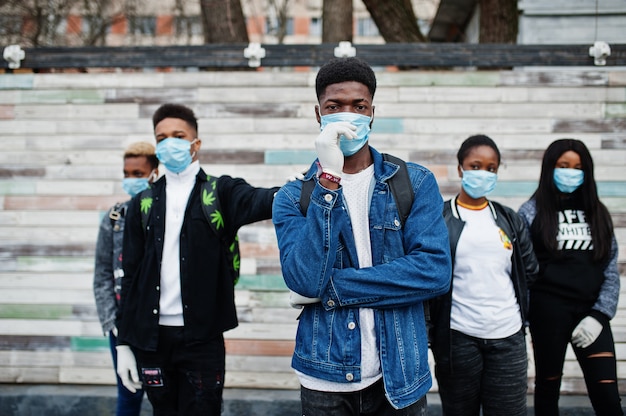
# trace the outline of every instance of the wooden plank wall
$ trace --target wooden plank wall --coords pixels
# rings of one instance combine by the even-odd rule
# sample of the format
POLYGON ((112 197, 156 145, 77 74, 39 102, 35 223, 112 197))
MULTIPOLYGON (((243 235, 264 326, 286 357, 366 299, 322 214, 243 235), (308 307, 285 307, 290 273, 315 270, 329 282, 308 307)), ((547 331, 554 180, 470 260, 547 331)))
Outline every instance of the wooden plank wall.
POLYGON ((592 44, 597 40, 612 43, 622 43, 624 39, 624 19, 626 19, 626 3, 621 0, 579 0, 575 2, 567 0, 518 0, 518 7, 520 11, 518 40, 518 44, 592 44))
MULTIPOLYGON (((256 72, 201 72, 74 74, 2 74, 0 82, 0 383, 45 383, 114 384, 114 374, 106 340, 101 334, 92 294, 93 253, 100 218, 109 206, 125 197, 121 188, 123 147, 136 140, 152 140, 150 116, 162 102, 179 102, 193 107, 200 119, 201 161, 207 173, 241 176, 258 186, 282 184, 289 175, 306 167, 314 157, 313 142, 318 130, 314 114, 314 72, 265 70, 256 72)), ((537 181, 543 149, 556 138, 575 137, 584 140, 593 153, 602 197, 612 212, 620 247, 621 278, 625 277, 626 254, 626 68, 600 70, 431 71, 379 72, 374 129, 370 143, 379 149, 425 165, 435 172, 444 198, 451 198, 460 187, 454 157, 460 143, 471 134, 483 133, 493 137, 502 150, 504 164, 493 198, 516 208, 532 193, 537 181)), ((236 296, 241 326, 227 333, 227 386, 295 389, 299 386, 289 366, 298 311, 289 307, 281 276, 272 222, 266 221, 242 229, 243 274, 236 296)), ((621 299, 619 315, 614 319, 620 378, 626 377, 626 298, 621 299)), ((583 392, 580 373, 570 351, 566 368, 565 392, 583 392)), ((626 379, 620 387, 626 393, 626 379)))

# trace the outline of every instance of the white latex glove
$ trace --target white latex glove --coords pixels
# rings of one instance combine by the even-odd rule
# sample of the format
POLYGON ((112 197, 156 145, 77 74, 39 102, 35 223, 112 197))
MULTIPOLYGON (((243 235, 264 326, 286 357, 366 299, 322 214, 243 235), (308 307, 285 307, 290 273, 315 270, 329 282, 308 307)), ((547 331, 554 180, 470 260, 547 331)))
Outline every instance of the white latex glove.
POLYGON ((344 156, 339 146, 340 135, 344 135, 347 139, 353 139, 357 137, 355 126, 347 122, 334 122, 327 125, 322 131, 316 139, 315 144, 318 158, 323 171, 340 179, 344 163, 344 156))
POLYGON ((289 298, 289 302, 292 307, 298 309, 302 308, 304 305, 317 303, 322 301, 318 298, 311 298, 305 297, 291 290, 290 289, 289 298))
POLYGON ((600 334, 602 330, 602 324, 596 319, 591 316, 588 316, 583 319, 580 322, 573 331, 571 340, 574 345, 580 348, 586 348, 592 344, 597 338, 600 334))
POLYGON ((116 338, 118 335, 118 331, 117 327, 114 326, 111 331, 112 331, 113 334, 116 338))
POLYGON ((116 346, 117 354, 117 373, 121 380, 123 385, 130 391, 134 393, 143 386, 139 379, 136 361, 133 353, 129 346, 125 345, 120 345, 116 346))

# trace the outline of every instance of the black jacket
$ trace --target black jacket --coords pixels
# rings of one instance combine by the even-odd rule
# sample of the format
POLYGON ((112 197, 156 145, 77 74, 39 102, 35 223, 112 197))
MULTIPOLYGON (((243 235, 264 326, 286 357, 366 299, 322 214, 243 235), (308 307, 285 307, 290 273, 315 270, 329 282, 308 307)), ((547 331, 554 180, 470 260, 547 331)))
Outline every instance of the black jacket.
MULTIPOLYGON (((530 235, 521 217, 513 210, 494 201, 489 201, 489 207, 495 219, 496 223, 509 237, 513 244, 512 272, 511 276, 521 313, 522 322, 526 322, 528 307, 528 288, 536 278, 539 269, 537 260, 534 253, 530 235)), ((451 282, 451 287, 447 294, 432 300, 430 304, 430 310, 432 325, 431 339, 433 351, 441 349, 448 351, 450 343, 450 318, 452 298, 453 282, 451 282)), ((465 223, 459 216, 455 200, 445 202, 443 213, 448 230, 453 269, 457 245, 465 223)))
MULTIPOLYGON (((234 284, 228 268, 225 246, 209 225, 201 206, 200 196, 201 182, 207 181, 207 175, 200 169, 186 209, 180 236, 180 267, 181 291, 185 329, 185 340, 187 344, 207 341, 238 325, 234 299, 234 284)), ((117 318, 119 332, 118 345, 129 344, 140 349, 156 351, 158 340, 160 268, 165 230, 165 193, 166 177, 162 178, 153 184, 153 202, 146 228, 142 226, 139 198, 132 198, 127 214, 123 248, 123 266, 125 275, 122 281, 122 302, 117 318)), ((223 214, 226 234, 234 237, 240 227, 250 223, 271 218, 273 195, 280 188, 254 188, 242 179, 224 176, 217 178, 217 191, 223 214)))

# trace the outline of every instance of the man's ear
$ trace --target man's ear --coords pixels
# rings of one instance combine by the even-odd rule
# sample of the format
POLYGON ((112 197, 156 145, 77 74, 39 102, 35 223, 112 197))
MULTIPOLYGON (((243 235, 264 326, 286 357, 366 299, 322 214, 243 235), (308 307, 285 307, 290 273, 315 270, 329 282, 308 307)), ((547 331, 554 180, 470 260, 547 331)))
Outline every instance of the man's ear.
POLYGON ((319 125, 320 123, 321 125, 321 117, 320 112, 319 105, 315 105, 315 111, 316 119, 319 125))
POLYGON ((457 170, 459 178, 462 178, 463 177, 463 173, 461 165, 458 165, 457 168, 457 170))
POLYGON ((374 118, 374 114, 375 106, 372 106, 372 111, 370 124, 369 125, 369 126, 371 130, 373 123, 375 116, 374 118))

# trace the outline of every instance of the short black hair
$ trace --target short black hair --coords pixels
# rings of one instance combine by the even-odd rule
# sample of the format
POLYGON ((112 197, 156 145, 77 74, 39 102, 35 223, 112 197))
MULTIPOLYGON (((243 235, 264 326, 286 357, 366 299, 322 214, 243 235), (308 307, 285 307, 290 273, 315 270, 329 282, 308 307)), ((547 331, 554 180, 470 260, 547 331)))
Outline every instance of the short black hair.
POLYGON ((501 155, 499 150, 495 142, 489 137, 485 135, 473 135, 466 139, 462 144, 459 149, 457 153, 457 159, 460 166, 462 166, 465 159, 468 155, 471 150, 475 147, 483 146, 487 146, 493 149, 497 155, 498 165, 499 166, 501 162, 501 155))
POLYGON ((359 82, 367 86, 373 99, 376 89, 376 77, 371 67, 364 61, 355 57, 337 58, 331 60, 320 68, 316 77, 316 93, 318 101, 321 96, 329 85, 349 81, 354 81, 359 82))
POLYGON ((197 133, 198 131, 198 124, 197 119, 193 111, 189 108, 183 105, 179 104, 167 103, 158 108, 155 112, 152 119, 153 123, 153 128, 156 128, 156 125, 164 119, 167 118, 176 118, 181 119, 188 123, 197 133))

